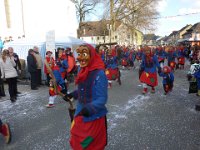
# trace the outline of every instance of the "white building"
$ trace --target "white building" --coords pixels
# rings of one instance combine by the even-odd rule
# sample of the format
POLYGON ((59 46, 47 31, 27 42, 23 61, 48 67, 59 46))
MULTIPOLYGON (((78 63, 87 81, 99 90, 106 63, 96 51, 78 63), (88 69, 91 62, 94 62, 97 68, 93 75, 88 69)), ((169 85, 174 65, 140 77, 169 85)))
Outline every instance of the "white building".
POLYGON ((76 18, 76 14, 75 5, 69 0, 0 0, 0 27, 1 25, 0 32, 0 36, 4 37, 7 36, 12 36, 14 39, 25 34, 26 37, 32 37, 45 36, 46 32, 50 30, 55 30, 56 35, 63 36, 69 35, 75 37, 77 36, 77 31, 78 23, 76 18), (7 9, 5 9, 6 7, 7 5, 7 9))

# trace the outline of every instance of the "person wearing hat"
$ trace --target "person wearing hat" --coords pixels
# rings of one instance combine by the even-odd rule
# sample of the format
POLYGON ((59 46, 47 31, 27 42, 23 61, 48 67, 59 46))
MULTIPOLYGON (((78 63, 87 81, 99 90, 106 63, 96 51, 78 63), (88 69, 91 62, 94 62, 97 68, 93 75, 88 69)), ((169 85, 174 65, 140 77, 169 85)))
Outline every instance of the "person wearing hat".
POLYGON ((146 94, 147 92, 147 86, 150 86, 151 88, 151 93, 155 93, 155 86, 157 86, 158 85, 157 72, 156 68, 158 68, 158 72, 161 72, 161 68, 159 63, 158 60, 157 56, 152 53, 151 48, 146 46, 145 48, 144 46, 144 54, 142 58, 142 62, 140 66, 141 74, 139 78, 141 83, 143 84, 143 92, 141 93, 146 94))
POLYGON ((50 73, 49 71, 51 71, 46 68, 48 67, 52 70, 54 68, 55 62, 54 58, 52 56, 52 51, 48 51, 47 50, 46 55, 44 62, 45 66, 44 64, 44 72, 46 76, 46 80, 48 80, 46 82, 48 86, 50 82, 50 78, 51 79, 49 72, 50 73))
POLYGON ((106 118, 107 110, 106 106, 108 95, 108 88, 107 90, 108 83, 107 78, 105 74, 105 66, 101 58, 97 53, 92 45, 87 44, 83 44, 78 47, 76 51, 77 51, 78 55, 77 59, 80 63, 81 68, 79 72, 75 82, 78 87, 78 89, 68 95, 69 99, 73 97, 77 100, 77 105, 73 121, 71 126, 70 137, 70 145, 73 150, 81 150, 85 149, 90 150, 104 150, 106 146, 107 142, 107 129, 106 118))
POLYGON ((159 76, 163 77, 163 82, 162 80, 163 86, 163 88, 165 92, 164 94, 166 95, 171 91, 172 91, 174 79, 174 76, 170 67, 168 66, 164 66, 162 70, 163 71, 159 73, 159 76))

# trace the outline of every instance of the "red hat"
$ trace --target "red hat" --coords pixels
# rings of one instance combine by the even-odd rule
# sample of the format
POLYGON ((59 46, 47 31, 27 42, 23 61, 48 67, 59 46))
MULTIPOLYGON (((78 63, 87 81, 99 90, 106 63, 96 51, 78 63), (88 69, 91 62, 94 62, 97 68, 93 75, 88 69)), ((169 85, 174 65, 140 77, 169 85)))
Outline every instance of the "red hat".
POLYGON ((168 66, 164 66, 163 68, 163 72, 166 73, 170 73, 171 72, 171 68, 168 66))
POLYGON ((52 53, 52 51, 48 51, 50 50, 46 51, 46 55, 49 53, 53 54, 52 53))

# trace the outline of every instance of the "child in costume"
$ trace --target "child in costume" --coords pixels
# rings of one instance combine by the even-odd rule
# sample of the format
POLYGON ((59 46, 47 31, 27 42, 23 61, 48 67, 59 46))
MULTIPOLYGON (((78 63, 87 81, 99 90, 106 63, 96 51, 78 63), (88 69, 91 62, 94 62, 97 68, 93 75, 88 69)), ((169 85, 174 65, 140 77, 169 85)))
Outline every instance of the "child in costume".
POLYGON ((45 64, 44 67, 44 72, 46 75, 47 83, 49 86, 50 80, 51 79, 49 73, 49 72, 47 68, 47 64, 52 70, 54 67, 55 61, 53 57, 52 56, 52 52, 50 51, 48 51, 47 50, 45 59, 44 64, 45 64))
POLYGON ((160 76, 163 77, 163 82, 162 80, 163 86, 163 88, 165 92, 165 95, 169 94, 167 93, 171 91, 172 91, 173 88, 174 76, 172 72, 170 67, 168 66, 164 66, 162 72, 159 73, 160 76))
POLYGON ((156 68, 158 68, 158 72, 161 72, 161 68, 156 55, 152 54, 151 49, 151 48, 146 46, 145 48, 144 46, 144 54, 142 58, 142 64, 141 62, 140 69, 141 73, 139 74, 141 74, 139 78, 141 83, 143 84, 143 92, 141 93, 146 94, 148 89, 147 90, 147 86, 150 86, 151 88, 151 92, 154 93, 155 93, 155 86, 157 86, 158 85, 157 72, 156 68))
POLYGON ((11 133, 10 128, 8 123, 3 123, 1 119, 0 120, 0 132, 3 136, 5 140, 5 143, 8 144, 11 142, 11 133))
POLYGON ((49 102, 46 106, 47 108, 51 108, 55 106, 54 103, 55 100, 58 94, 58 92, 62 91, 61 90, 61 87, 59 85, 55 86, 55 84, 54 84, 52 79, 51 78, 49 85, 49 102))
POLYGON ((104 150, 107 143, 107 133, 106 116, 107 112, 106 104, 108 96, 107 90, 108 82, 104 71, 105 69, 104 64, 100 56, 96 52, 94 47, 88 44, 83 44, 85 45, 80 45, 77 49, 78 56, 77 59, 80 63, 81 69, 77 77, 76 82, 78 89, 68 95, 68 98, 74 97, 77 101, 77 105, 76 110, 72 124, 71 128, 70 143, 73 150, 104 150))
MULTIPOLYGON (((64 80, 61 75, 59 66, 55 65, 53 66, 55 67, 51 70, 49 70, 50 74, 51 80, 50 79, 49 93, 50 97, 49 98, 49 104, 45 106, 48 108, 54 107, 54 101, 57 96, 58 95, 62 96, 64 101, 69 101, 66 96, 67 94, 67 88, 64 80)), ((49 69, 49 67, 47 68, 49 69)))

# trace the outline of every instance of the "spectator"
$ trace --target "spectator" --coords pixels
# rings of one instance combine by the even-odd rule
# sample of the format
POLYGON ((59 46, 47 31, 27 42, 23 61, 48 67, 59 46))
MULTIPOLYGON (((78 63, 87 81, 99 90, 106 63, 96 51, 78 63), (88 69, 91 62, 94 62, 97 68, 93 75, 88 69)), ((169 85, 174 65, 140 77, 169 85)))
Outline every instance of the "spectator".
POLYGON ((3 136, 7 145, 8 144, 11 142, 11 133, 10 128, 8 123, 2 123, 2 121, 0 118, 0 132, 3 136))
POLYGON ((5 94, 4 87, 4 83, 2 77, 1 79, 2 76, 1 71, 0 69, 0 97, 5 97, 6 95, 5 94))
POLYGON ((42 58, 39 52, 39 48, 36 46, 33 47, 34 53, 34 55, 36 59, 37 69, 37 77, 36 81, 37 79, 37 84, 38 86, 43 85, 42 82, 41 78, 42 74, 41 75, 42 63, 42 58))
MULTIPOLYGON (((15 53, 14 52, 13 47, 8 47, 10 57, 14 57, 14 60, 16 64, 15 68, 19 76, 20 76, 21 72, 21 65, 18 55, 15 53)), ((17 90, 17 94, 21 94, 22 93, 17 90)))
POLYGON ((37 63, 34 53, 35 55, 35 53, 33 49, 29 49, 27 58, 28 70, 29 74, 30 72, 31 80, 31 88, 32 90, 36 90, 38 89, 37 86, 37 67, 36 63, 37 63))
POLYGON ((8 85, 9 95, 10 93, 10 98, 11 102, 15 102, 17 98, 17 72, 15 68, 13 68, 17 65, 16 64, 14 60, 14 56, 10 57, 9 52, 6 48, 5 50, 3 50, 2 56, 0 60, 1 71, 2 75, 1 77, 3 78, 5 77, 7 81, 8 85))

